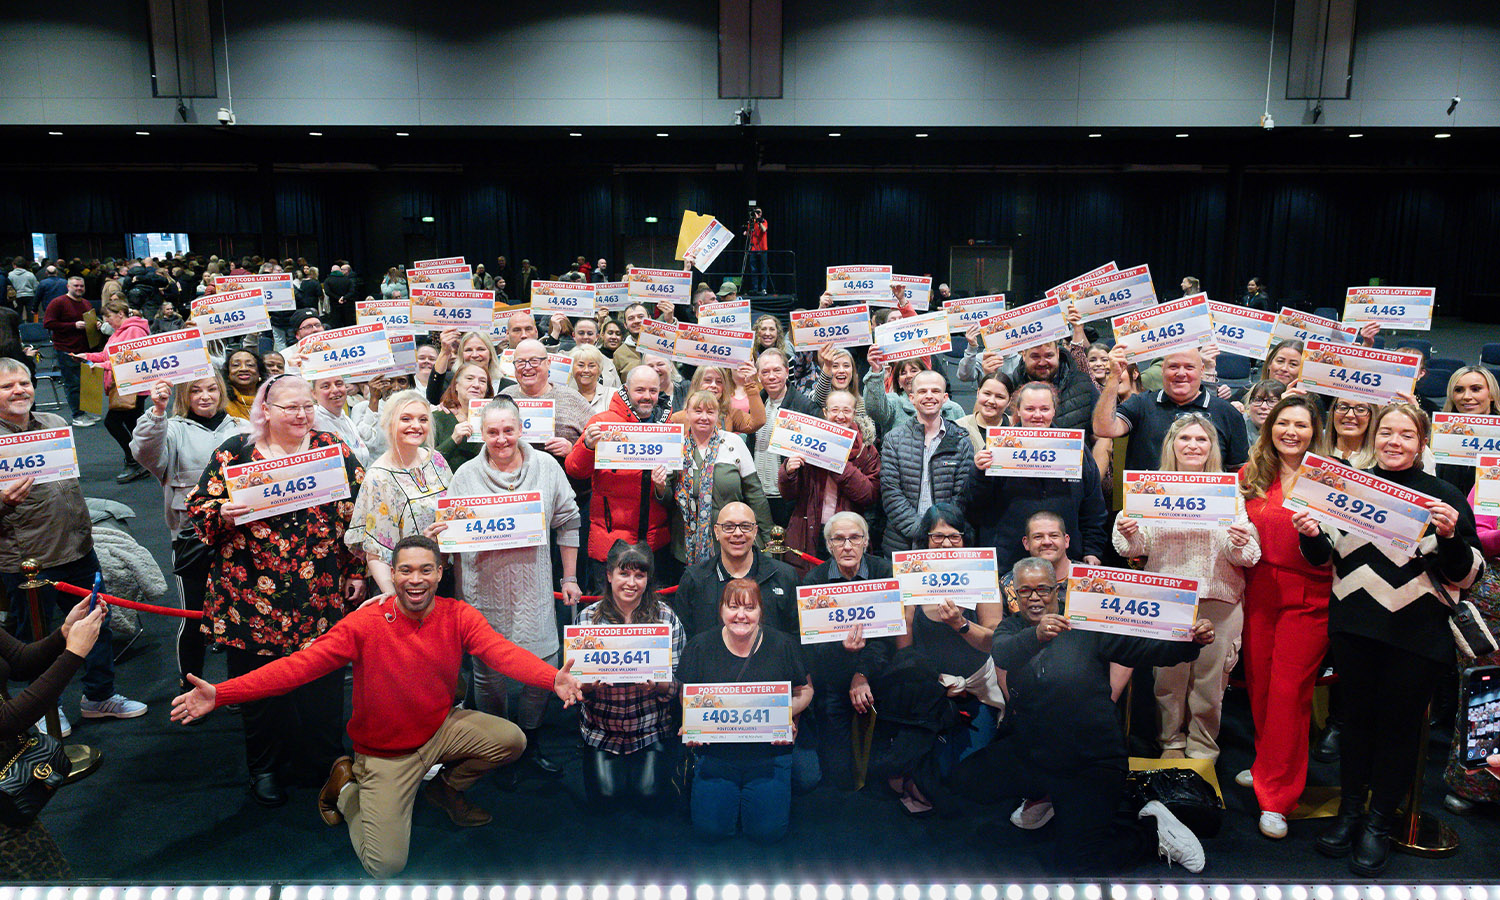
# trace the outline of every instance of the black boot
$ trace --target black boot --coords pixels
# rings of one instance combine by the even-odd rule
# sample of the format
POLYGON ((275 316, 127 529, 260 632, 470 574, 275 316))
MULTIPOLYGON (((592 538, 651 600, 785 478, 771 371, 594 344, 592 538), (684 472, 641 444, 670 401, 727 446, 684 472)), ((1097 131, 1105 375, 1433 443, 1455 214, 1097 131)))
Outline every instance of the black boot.
POLYGON ((286 803, 287 796, 275 772, 263 772, 254 774, 250 778, 249 787, 253 800, 264 807, 278 807, 286 803))
POLYGON ((1348 799, 1341 800, 1340 810, 1332 825, 1323 832, 1317 840, 1315 846, 1318 852, 1326 856, 1337 858, 1349 855, 1356 836, 1360 831, 1363 820, 1362 804, 1348 799))
POLYGON ((1349 862, 1351 872, 1364 877, 1372 877, 1381 873, 1388 862, 1391 840, 1389 832, 1396 816, 1382 813, 1372 810, 1367 816, 1364 826, 1355 839, 1349 862))
POLYGON ((1339 756, 1339 745, 1341 729, 1337 721, 1330 719, 1323 734, 1314 747, 1312 755, 1317 762, 1328 763, 1335 762, 1339 756))
POLYGON ((528 763, 541 774, 547 777, 559 777, 562 771, 560 766, 542 754, 536 729, 523 730, 527 741, 526 747, 520 761, 528 763))

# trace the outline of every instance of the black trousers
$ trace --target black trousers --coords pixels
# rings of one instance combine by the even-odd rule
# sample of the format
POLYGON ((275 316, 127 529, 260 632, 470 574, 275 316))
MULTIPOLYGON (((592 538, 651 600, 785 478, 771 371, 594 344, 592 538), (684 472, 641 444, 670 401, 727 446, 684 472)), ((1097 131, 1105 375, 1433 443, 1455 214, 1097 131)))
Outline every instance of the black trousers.
POLYGON ((839 642, 803 646, 804 658, 811 672, 814 688, 813 707, 818 755, 823 777, 842 790, 853 790, 855 778, 852 719, 855 713, 849 694, 857 655, 846 651, 839 642))
POLYGON ((597 806, 628 803, 643 811, 664 811, 671 808, 671 804, 663 803, 670 785, 671 755, 659 741, 633 753, 614 754, 586 745, 583 755, 583 772, 586 795, 590 803, 597 806))
MULTIPOLYGON (((344 754, 342 734, 345 720, 343 715, 344 671, 339 669, 283 695, 242 704, 240 709, 244 728, 247 766, 251 776, 290 768, 298 781, 321 783, 335 759, 344 754)), ((279 658, 228 647, 226 651, 227 672, 231 678, 246 674, 279 658)))
MULTIPOLYGON (((204 603, 211 554, 201 552, 202 546, 196 536, 175 538, 172 544, 175 576, 179 594, 185 609, 202 612, 204 603)), ((185 680, 187 673, 203 677, 206 649, 206 638, 200 629, 201 619, 179 619, 176 649, 179 677, 185 680)))
POLYGON ((1154 819, 1138 820, 1130 810, 1122 810, 1127 770, 1126 759, 1100 761, 1065 769, 1044 769, 1028 761, 1015 740, 996 741, 957 764, 947 784, 956 794, 987 805, 1022 798, 1050 798, 1055 808, 1050 830, 1054 849, 1045 862, 1058 874, 1080 875, 1123 871, 1152 856, 1155 849, 1154 819))
POLYGON ((141 399, 137 396, 135 407, 127 409, 109 409, 104 418, 104 424, 107 431, 121 448, 126 466, 131 466, 135 462, 130 447, 133 430, 143 411, 141 399))
POLYGON ((1343 700, 1343 729, 1340 741, 1340 782, 1342 797, 1357 802, 1369 791, 1371 811, 1392 817, 1415 779, 1424 716, 1446 666, 1390 645, 1359 636, 1335 633, 1330 637, 1343 700))

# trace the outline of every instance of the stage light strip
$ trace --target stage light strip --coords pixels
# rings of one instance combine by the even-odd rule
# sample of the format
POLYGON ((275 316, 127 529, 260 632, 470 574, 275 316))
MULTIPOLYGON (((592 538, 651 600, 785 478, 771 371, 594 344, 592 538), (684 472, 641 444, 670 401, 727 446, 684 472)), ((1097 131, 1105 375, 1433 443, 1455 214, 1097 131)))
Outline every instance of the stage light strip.
POLYGON ((1050 883, 982 882, 964 883, 719 883, 715 882, 630 884, 443 884, 397 883, 189 885, 0 885, 0 900, 1500 900, 1500 885, 1452 885, 1264 883, 1069 882, 1050 883))

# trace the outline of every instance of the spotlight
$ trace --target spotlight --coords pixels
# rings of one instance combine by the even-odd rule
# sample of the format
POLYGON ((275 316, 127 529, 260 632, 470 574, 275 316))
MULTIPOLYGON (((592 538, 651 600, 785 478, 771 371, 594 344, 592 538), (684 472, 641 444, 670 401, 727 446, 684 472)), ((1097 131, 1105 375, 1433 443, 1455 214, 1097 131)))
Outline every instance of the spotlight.
POLYGON ((1446 111, 1447 115, 1452 116, 1461 102, 1461 96, 1453 96, 1451 99, 1446 111))

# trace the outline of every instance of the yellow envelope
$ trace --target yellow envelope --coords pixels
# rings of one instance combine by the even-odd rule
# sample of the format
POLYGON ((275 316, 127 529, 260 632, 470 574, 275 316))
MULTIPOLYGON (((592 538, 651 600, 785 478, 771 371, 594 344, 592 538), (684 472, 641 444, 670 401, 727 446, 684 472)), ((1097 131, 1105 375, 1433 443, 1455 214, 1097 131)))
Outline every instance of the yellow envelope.
POLYGON ((706 230, 714 219, 712 216, 699 214, 689 209, 684 211, 674 258, 682 261, 686 248, 706 230))

